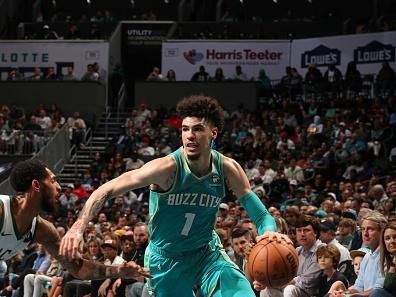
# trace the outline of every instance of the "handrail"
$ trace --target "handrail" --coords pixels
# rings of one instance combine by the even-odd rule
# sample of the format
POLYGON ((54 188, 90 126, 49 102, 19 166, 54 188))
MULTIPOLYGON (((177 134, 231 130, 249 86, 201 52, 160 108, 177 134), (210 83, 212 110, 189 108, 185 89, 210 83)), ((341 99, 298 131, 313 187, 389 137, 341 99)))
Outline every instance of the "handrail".
POLYGON ((117 118, 121 117, 120 116, 120 112, 124 105, 125 100, 126 96, 125 91, 125 83, 122 83, 122 84, 118 92, 117 97, 117 118))
MULTIPOLYGON (((39 152, 31 158, 37 158, 45 162, 56 174, 60 171, 62 163, 68 160, 69 157, 67 153, 69 150, 68 127, 67 125, 63 125, 45 144, 39 151, 39 152), (62 140, 62 146, 58 150, 56 146, 58 141, 60 143, 62 140), (63 148, 67 148, 67 152, 62 151, 63 148)), ((10 194, 14 192, 9 182, 9 179, 7 179, 0 184, 0 193, 8 193, 10 194)))
POLYGON ((111 112, 110 110, 106 112, 105 125, 105 136, 107 140, 108 134, 108 126, 109 120, 111 116, 111 112))

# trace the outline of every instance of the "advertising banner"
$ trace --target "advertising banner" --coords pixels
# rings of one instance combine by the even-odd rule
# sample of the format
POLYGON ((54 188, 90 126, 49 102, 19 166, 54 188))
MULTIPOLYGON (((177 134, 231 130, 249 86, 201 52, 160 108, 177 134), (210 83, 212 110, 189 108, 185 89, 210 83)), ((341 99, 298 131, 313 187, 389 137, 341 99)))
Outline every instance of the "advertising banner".
POLYGON ((160 67, 161 63, 161 47, 163 40, 167 39, 167 37, 172 26, 174 26, 175 22, 167 21, 152 21, 154 22, 141 21, 129 22, 122 22, 122 36, 121 40, 122 50, 122 60, 124 67, 123 71, 128 76, 136 80, 145 80, 154 67, 160 67))
POLYGON ((7 74, 11 68, 17 68, 23 75, 26 80, 32 75, 35 67, 40 67, 42 72, 46 74, 48 67, 55 67, 55 73, 59 76, 66 73, 67 67, 73 67, 75 76, 79 79, 85 74, 88 64, 98 63, 100 68, 100 76, 107 81, 109 57, 109 46, 108 42, 100 41, 11 41, 13 42, 2 41, 0 44, 0 67, 1 79, 7 79, 7 74))
POLYGON ((226 79, 232 79, 237 65, 241 66, 242 70, 247 76, 248 80, 257 79, 260 70, 263 69, 272 80, 278 80, 284 75, 285 69, 290 63, 290 41, 220 41, 172 41, 164 42, 162 48, 162 73, 165 77, 168 70, 173 69, 176 74, 176 80, 181 81, 190 81, 194 73, 198 71, 200 66, 203 66, 212 78, 217 68, 222 68, 226 79))
POLYGON ((291 49, 291 54, 292 66, 297 68, 301 75, 305 74, 309 65, 314 63, 323 73, 329 64, 335 64, 341 71, 345 75, 348 63, 354 61, 362 75, 367 74, 377 74, 379 71, 383 62, 389 62, 390 66, 395 69, 395 60, 396 32, 382 32, 380 33, 362 34, 315 38, 307 39, 293 40, 291 49))

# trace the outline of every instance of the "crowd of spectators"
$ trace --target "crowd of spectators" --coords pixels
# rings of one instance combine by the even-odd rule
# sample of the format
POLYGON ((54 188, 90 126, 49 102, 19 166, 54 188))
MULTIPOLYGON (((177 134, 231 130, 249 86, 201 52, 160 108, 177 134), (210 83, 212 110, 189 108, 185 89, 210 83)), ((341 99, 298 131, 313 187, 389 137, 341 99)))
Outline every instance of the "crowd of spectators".
MULTIPOLYGON (((381 282, 368 282, 354 273, 353 266, 357 269, 364 253, 372 256, 379 254, 380 233, 385 231, 383 222, 395 220, 396 190, 395 170, 396 166, 396 144, 394 140, 395 96, 367 98, 358 96, 351 100, 341 101, 337 99, 297 101, 283 100, 263 103, 256 111, 245 110, 242 105, 236 110, 226 111, 226 126, 216 142, 217 150, 236 159, 244 168, 254 191, 276 219, 280 231, 287 233, 301 252, 300 261, 304 263, 302 251, 315 247, 318 251, 318 263, 313 257, 311 271, 315 272, 313 285, 305 289, 303 281, 295 283, 296 288, 284 290, 283 295, 300 289, 319 293, 318 283, 327 281, 324 275, 321 279, 321 270, 329 276, 336 271, 345 275, 339 278, 343 284, 333 288, 331 292, 350 290, 363 291, 380 287, 381 282), (377 229, 377 244, 370 243, 371 238, 367 230, 372 222, 377 229), (334 257, 332 267, 325 267, 321 258, 334 257), (301 231, 312 228, 312 238, 301 231), (322 242, 328 244, 328 249, 321 249, 322 242), (341 255, 335 256, 333 244, 341 255)), ((56 225, 67 227, 72 225, 91 192, 102 184, 126 171, 137 169, 151 159, 166 155, 180 146, 180 118, 173 109, 168 110, 161 105, 149 107, 142 101, 131 113, 104 153, 96 153, 90 168, 81 177, 65 187, 59 202, 59 211, 47 217, 56 225)), ((128 248, 143 254, 146 243, 139 247, 136 228, 148 222, 148 189, 144 188, 121 195, 106 204, 104 208, 85 233, 86 249, 91 249, 90 240, 98 241, 100 255, 94 259, 114 259, 104 253, 105 249, 119 251, 112 256, 135 255, 128 248)), ((257 234, 244 209, 240 206, 231 192, 227 192, 224 202, 220 205, 216 228, 228 254, 243 268, 245 263, 242 243, 252 245, 257 234)), ((132 284, 119 280, 110 280, 94 285, 72 280, 70 284, 62 286, 57 291, 76 291, 76 287, 84 293, 101 290, 107 294, 135 294, 142 290, 143 280, 134 280, 132 284)), ((263 296, 276 296, 276 292, 260 287, 256 282, 255 286, 263 296)), ((299 270, 297 280, 304 279, 304 270, 299 270)), ((368 259, 364 258, 361 265, 367 265, 368 259)), ((331 288, 331 283, 326 284, 326 288, 331 288)))
MULTIPOLYGON (((395 283, 391 278, 394 269, 384 271, 388 279, 381 274, 379 253, 386 254, 384 232, 388 229, 385 222, 395 220, 396 192, 396 143, 394 139, 396 111, 394 89, 387 87, 382 97, 367 98, 356 92, 333 91, 324 87, 328 94, 325 100, 306 99, 262 101, 255 111, 245 110, 242 104, 235 110, 226 110, 226 125, 216 143, 217 149, 238 161, 245 170, 252 188, 276 219, 280 231, 288 234, 299 251, 300 263, 307 263, 307 251, 311 251, 310 269, 299 269, 295 284, 282 292, 263 287, 256 282, 254 286, 262 296, 297 296, 295 292, 311 296, 330 292, 330 296, 338 296, 348 289, 354 293, 374 289, 389 288, 395 283), (376 282, 365 271, 376 271, 376 282), (339 282, 333 283, 329 281, 334 274, 339 282), (332 258, 331 266, 326 266, 326 258, 332 258), (363 267, 358 275, 359 261, 363 267), (368 231, 374 228, 377 233, 372 234, 368 231)), ((47 215, 48 220, 65 229, 72 225, 89 195, 102 184, 126 171, 137 169, 153 158, 164 156, 180 146, 180 118, 174 109, 167 109, 161 105, 149 107, 142 101, 130 114, 103 154, 97 153, 90 167, 81 177, 65 187, 56 213, 47 215)), ((106 261, 115 265, 131 259, 143 261, 144 250, 149 239, 146 224, 148 220, 148 188, 128 192, 106 203, 102 211, 85 232, 85 256, 93 261, 106 261)), ((224 201, 220 206, 215 227, 227 252, 242 270, 246 266, 245 249, 254 243, 257 231, 244 210, 238 203, 232 193, 228 191, 224 201)), ((144 280, 112 280, 85 282, 74 280, 54 268, 48 277, 52 285, 37 280, 37 291, 72 296, 76 293, 109 296, 140 296, 144 280)), ((25 278, 16 282, 12 278, 16 264, 24 260, 17 257, 8 263, 3 277, 6 295, 14 291, 35 290, 36 280, 19 269, 16 274, 25 278)), ((66 120, 55 105, 48 110, 42 105, 33 116, 41 128, 52 129, 70 120, 70 126, 81 126, 78 113, 66 120)), ((25 122, 24 112, 16 107, 3 106, 0 118, 0 129, 6 131, 5 127, 15 129, 25 122)), ((291 86, 293 69, 288 69, 280 85, 291 86)), ((323 77, 338 77, 336 69, 330 67, 323 77)), ((149 77, 161 74, 155 67, 149 77)), ((235 72, 241 76, 242 68, 235 72)), ((40 253, 34 248, 34 254, 40 253)))
MULTIPOLYGON (((377 95, 382 97, 386 97, 394 93, 396 86, 396 75, 394 70, 388 62, 384 62, 377 74, 362 75, 354 62, 349 62, 344 76, 335 64, 330 64, 324 72, 323 72, 313 64, 309 65, 305 75, 300 74, 296 68, 286 67, 284 76, 278 81, 273 80, 266 74, 265 69, 259 69, 257 76, 249 77, 243 70, 241 65, 237 65, 234 72, 230 77, 226 77, 222 68, 218 67, 212 75, 206 71, 205 66, 199 66, 199 70, 192 75, 190 80, 202 82, 207 81, 219 82, 230 81, 254 81, 259 83, 260 87, 260 91, 259 96, 265 98, 290 98, 294 100, 298 98, 307 97, 327 97, 340 99, 347 98, 353 98, 358 94, 364 93, 367 96, 377 95)), ((161 72, 160 68, 155 66, 146 79, 148 81, 177 81, 177 75, 174 69, 169 69, 165 76, 161 72)))
POLYGON ((74 73, 74 67, 70 66, 66 67, 66 73, 57 73, 54 67, 35 67, 33 71, 24 73, 17 68, 11 68, 7 76, 6 80, 11 81, 18 81, 22 80, 33 81, 52 81, 56 80, 67 81, 74 81, 78 80, 85 81, 107 81, 107 74, 105 70, 100 67, 99 63, 95 62, 91 64, 87 64, 85 72, 81 78, 78 78, 74 73))
POLYGON ((0 116, 0 155, 23 155, 36 154, 65 123, 68 123, 69 135, 72 144, 79 145, 84 143, 87 126, 83 118, 82 119, 79 112, 75 112, 67 118, 57 105, 53 103, 49 108, 40 103, 36 111, 26 113, 24 109, 15 105, 11 106, 5 105, 1 105, 0 116))

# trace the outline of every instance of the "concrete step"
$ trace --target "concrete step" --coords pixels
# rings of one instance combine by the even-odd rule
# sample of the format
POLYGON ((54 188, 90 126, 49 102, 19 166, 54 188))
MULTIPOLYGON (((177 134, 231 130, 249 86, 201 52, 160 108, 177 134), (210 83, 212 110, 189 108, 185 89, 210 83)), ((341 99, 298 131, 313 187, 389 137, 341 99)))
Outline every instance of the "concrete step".
MULTIPOLYGON (((65 178, 70 178, 74 179, 76 178, 76 174, 74 173, 63 173, 63 172, 59 174, 58 177, 61 180, 65 178)), ((77 175, 78 177, 78 174, 77 175)))
POLYGON ((91 141, 90 145, 95 146, 107 146, 109 142, 107 141, 91 141))
POLYGON ((77 150, 79 151, 83 151, 98 150, 105 150, 106 148, 106 146, 97 146, 90 145, 86 146, 82 146, 77 150))
MULTIPOLYGON (((109 138, 113 138, 112 137, 120 134, 119 130, 117 131, 109 131, 108 129, 107 133, 107 137, 109 138)), ((97 130, 99 131, 95 131, 95 135, 98 136, 102 137, 106 137, 106 132, 103 130, 97 130)))
POLYGON ((119 127, 125 122, 99 122, 97 126, 98 126, 97 130, 99 127, 104 128, 106 125, 110 128, 115 127, 119 127))
POLYGON ((73 168, 81 169, 85 169, 90 168, 90 164, 86 164, 78 163, 77 164, 73 163, 67 163, 66 165, 65 163, 63 170, 70 169, 75 169, 73 168))
POLYGON ((62 170, 62 173, 60 174, 71 174, 75 176, 80 176, 84 174, 84 172, 88 170, 88 169, 81 168, 79 169, 66 169, 62 170))
MULTIPOLYGON (((96 136, 96 131, 94 131, 93 134, 95 136, 93 136, 91 141, 93 142, 96 141, 101 141, 106 142, 111 141, 111 138, 107 137, 108 138, 101 136, 96 136)), ((103 131, 98 131, 101 132, 103 131)))
POLYGON ((85 161, 91 161, 92 157, 90 155, 86 154, 77 154, 71 159, 73 160, 78 159, 76 160, 85 161))

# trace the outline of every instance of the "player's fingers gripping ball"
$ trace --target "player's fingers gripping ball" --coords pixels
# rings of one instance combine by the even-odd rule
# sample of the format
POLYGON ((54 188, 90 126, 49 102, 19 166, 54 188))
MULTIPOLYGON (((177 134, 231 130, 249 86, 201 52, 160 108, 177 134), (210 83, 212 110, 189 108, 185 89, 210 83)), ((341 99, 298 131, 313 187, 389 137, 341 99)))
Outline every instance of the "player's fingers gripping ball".
POLYGON ((247 265, 251 276, 260 283, 268 287, 279 288, 284 286, 294 278, 297 272, 299 262, 297 253, 293 245, 284 241, 279 242, 277 241, 269 241, 265 239, 261 239, 253 248, 249 255, 247 265))

